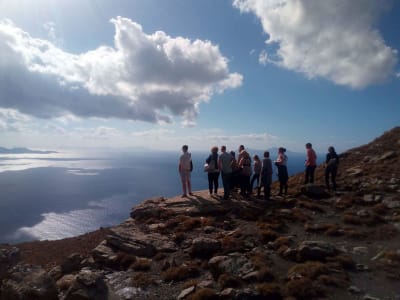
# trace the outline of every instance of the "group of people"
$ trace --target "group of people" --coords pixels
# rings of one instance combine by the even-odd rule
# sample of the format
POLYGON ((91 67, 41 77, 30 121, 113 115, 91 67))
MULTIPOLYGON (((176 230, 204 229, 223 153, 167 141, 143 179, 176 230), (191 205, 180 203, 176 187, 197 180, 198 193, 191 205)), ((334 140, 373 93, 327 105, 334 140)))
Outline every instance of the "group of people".
MULTIPOLYGON (((277 173, 280 185, 279 191, 279 195, 287 195, 288 189, 288 175, 287 164, 288 158, 285 153, 286 149, 282 147, 279 148, 276 160, 272 162, 269 151, 265 151, 261 161, 258 155, 253 155, 253 163, 250 155, 243 145, 239 145, 237 159, 234 151, 227 152, 226 146, 221 146, 219 155, 217 146, 211 147, 211 152, 205 161, 204 169, 207 173, 208 179, 209 191, 210 195, 217 195, 219 176, 221 174, 224 192, 223 199, 227 201, 232 190, 239 188, 241 196, 247 196, 251 194, 255 183, 257 188, 257 196, 260 197, 262 187, 264 191, 264 199, 268 201, 270 199, 273 168, 273 163, 277 168, 277 173)), ((182 154, 179 160, 179 171, 182 183, 183 197, 192 195, 190 175, 193 168, 191 155, 188 151, 188 145, 182 146, 182 154)), ((330 146, 326 156, 325 181, 326 185, 329 189, 331 180, 334 190, 336 190, 336 177, 339 158, 335 151, 334 147, 330 146)), ((310 143, 306 144, 305 179, 303 184, 314 183, 314 175, 316 167, 317 156, 310 143)))
MULTIPOLYGON (((337 188, 336 179, 339 162, 339 157, 336 152, 334 147, 330 146, 326 155, 325 164, 325 175, 324 173, 325 180, 325 184, 328 189, 330 189, 330 182, 332 182, 332 187, 335 192, 337 188)), ((316 162, 317 156, 310 142, 305 145, 306 149, 305 174, 304 184, 314 183, 314 175, 317 164, 316 162)))

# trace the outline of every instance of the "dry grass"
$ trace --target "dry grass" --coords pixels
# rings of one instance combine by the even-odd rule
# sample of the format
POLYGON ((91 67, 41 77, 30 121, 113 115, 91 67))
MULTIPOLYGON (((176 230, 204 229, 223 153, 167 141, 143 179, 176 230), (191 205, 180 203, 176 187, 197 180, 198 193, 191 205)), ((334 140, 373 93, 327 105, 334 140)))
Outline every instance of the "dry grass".
POLYGON ((133 262, 133 263, 130 267, 130 269, 132 269, 136 271, 149 271, 151 268, 151 262, 153 262, 149 259, 144 258, 140 258, 133 262))
POLYGON ((272 283, 262 283, 255 286, 260 295, 261 296, 265 299, 274 300, 279 300, 283 299, 281 292, 280 286, 278 284, 272 283))
POLYGON ((221 243, 223 253, 226 254, 234 252, 241 252, 243 251, 245 246, 243 241, 234 237, 230 236, 226 236, 222 238, 221 243))
POLYGON ((229 288, 227 287, 237 288, 241 286, 242 285, 242 281, 238 278, 234 276, 232 276, 228 274, 221 274, 218 278, 218 283, 222 289, 229 288))
POLYGON ((320 286, 310 279, 305 277, 301 277, 303 278, 297 278, 289 281, 286 285, 286 295, 295 297, 295 299, 307 300, 316 298, 318 296, 322 296, 324 295, 324 291, 321 286, 320 286))
POLYGON ((200 271, 197 266, 189 265, 191 266, 185 265, 181 265, 183 266, 172 267, 161 273, 161 276, 163 280, 168 282, 175 281, 183 281, 190 278, 194 278, 198 276, 200 273, 200 271))
POLYGON ((148 275, 148 273, 137 272, 139 273, 135 273, 132 277, 132 285, 136 287, 146 288, 148 286, 156 284, 156 279, 148 275))
POLYGON ((122 252, 118 252, 117 255, 116 264, 123 268, 124 269, 126 269, 136 262, 137 258, 136 256, 122 252))
POLYGON ((216 292, 212 289, 208 288, 203 288, 196 291, 186 299, 191 300, 215 300, 219 299, 219 297, 216 292))
POLYGON ((356 265, 356 264, 350 255, 338 255, 338 256, 332 257, 328 257, 326 258, 328 262, 332 262, 335 263, 344 269, 350 270, 354 270, 356 265))
POLYGON ((300 207, 305 208, 312 211, 316 212, 320 212, 321 213, 325 212, 325 210, 322 205, 320 205, 314 202, 303 200, 301 200, 297 202, 297 205, 300 207))
POLYGON ((288 278, 296 277, 299 273, 302 277, 306 277, 311 279, 315 279, 320 275, 329 273, 328 267, 326 265, 319 262, 306 262, 301 264, 297 264, 290 268, 288 272, 288 278))
POLYGON ((261 241, 264 243, 269 243, 267 242, 275 241, 279 236, 279 235, 276 231, 269 229, 262 229, 259 234, 260 234, 261 241))

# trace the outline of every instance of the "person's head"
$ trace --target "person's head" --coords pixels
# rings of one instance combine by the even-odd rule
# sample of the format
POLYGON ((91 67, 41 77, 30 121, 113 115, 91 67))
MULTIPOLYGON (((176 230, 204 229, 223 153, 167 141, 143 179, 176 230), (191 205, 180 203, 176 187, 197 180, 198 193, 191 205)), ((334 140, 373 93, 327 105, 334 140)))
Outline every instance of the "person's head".
POLYGON ((218 153, 218 147, 217 146, 213 146, 211 149, 211 152, 214 153, 218 153))
POLYGON ((328 152, 331 153, 335 153, 335 150, 333 146, 331 146, 328 148, 328 152))
POLYGON ((221 152, 226 152, 226 146, 224 145, 222 146, 221 147, 221 152))
POLYGON ((240 145, 238 149, 239 153, 245 149, 244 145, 240 145))
POLYGON ((286 149, 282 147, 280 147, 279 149, 278 147, 278 152, 281 153, 285 153, 286 151, 286 149))
POLYGON ((264 158, 269 158, 270 154, 269 151, 265 151, 264 154, 264 158))
POLYGON ((254 155, 253 158, 254 161, 259 161, 259 156, 258 155, 254 155))
POLYGON ((310 143, 308 143, 304 146, 308 149, 312 148, 312 144, 310 143))
POLYGON ((189 151, 188 150, 188 145, 183 145, 182 147, 182 151, 185 152, 189 151))

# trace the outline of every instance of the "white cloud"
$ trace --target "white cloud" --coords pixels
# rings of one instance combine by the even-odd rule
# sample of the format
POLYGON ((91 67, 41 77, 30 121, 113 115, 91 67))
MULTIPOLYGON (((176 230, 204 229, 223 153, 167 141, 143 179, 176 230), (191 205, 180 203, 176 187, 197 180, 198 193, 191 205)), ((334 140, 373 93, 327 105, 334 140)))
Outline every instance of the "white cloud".
POLYGON ((28 116, 20 113, 16 110, 10 109, 1 109, 0 107, 0 132, 21 132, 28 129, 30 127, 26 124, 32 119, 28 116))
MULTIPOLYGON (((182 37, 171 37, 161 31, 150 34, 144 33, 140 25, 126 18, 118 17, 110 21, 115 25, 114 47, 102 47, 77 55, 65 52, 49 41, 34 38, 16 26, 10 21, 0 21, 0 54, 0 107, 16 109, 23 113, 41 118, 56 118, 71 114, 80 117, 120 118, 150 122, 172 122, 174 117, 181 117, 186 124, 193 125, 199 112, 199 103, 210 100, 214 93, 220 93, 229 88, 236 88, 242 84, 242 75, 229 72, 228 61, 220 52, 217 46, 208 41, 198 40, 193 41, 182 37)), ((51 34, 54 26, 47 24, 51 34)))
MULTIPOLYGON (((272 45, 278 45, 277 53, 270 53, 270 58, 276 56, 274 63, 287 69, 303 73, 309 78, 322 77, 334 82, 335 84, 349 86, 353 88, 361 88, 384 81, 390 76, 394 75, 394 68, 397 62, 397 51, 386 45, 382 37, 374 25, 380 15, 387 6, 386 1, 366 0, 353 0, 349 1, 337 0, 322 1, 318 0, 234 0, 233 5, 243 12, 252 12, 260 19, 263 29, 269 36, 267 43, 267 48, 272 45)), ((267 60, 261 59, 261 64, 267 60)))
POLYGON ((266 50, 262 50, 259 55, 259 63, 265 66, 267 64, 268 60, 268 52, 267 54, 266 50))

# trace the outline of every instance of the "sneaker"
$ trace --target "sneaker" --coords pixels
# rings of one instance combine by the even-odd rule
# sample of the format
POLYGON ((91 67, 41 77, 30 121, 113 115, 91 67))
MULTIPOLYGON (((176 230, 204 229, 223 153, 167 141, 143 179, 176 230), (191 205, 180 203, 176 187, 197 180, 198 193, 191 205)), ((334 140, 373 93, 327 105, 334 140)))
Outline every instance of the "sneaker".
POLYGON ((194 195, 191 191, 189 194, 190 196, 194 196, 194 195))

